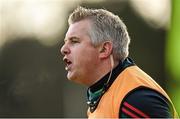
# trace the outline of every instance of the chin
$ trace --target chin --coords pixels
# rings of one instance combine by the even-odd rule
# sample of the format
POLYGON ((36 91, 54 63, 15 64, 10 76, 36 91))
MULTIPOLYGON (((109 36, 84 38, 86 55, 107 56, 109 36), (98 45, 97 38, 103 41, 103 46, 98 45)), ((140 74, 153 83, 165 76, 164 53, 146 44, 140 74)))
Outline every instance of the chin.
POLYGON ((77 78, 76 80, 75 76, 69 75, 67 75, 68 80, 76 82, 77 78))
POLYGON ((81 85, 85 85, 87 84, 78 78, 72 77, 68 77, 68 80, 73 81, 73 82, 81 85))

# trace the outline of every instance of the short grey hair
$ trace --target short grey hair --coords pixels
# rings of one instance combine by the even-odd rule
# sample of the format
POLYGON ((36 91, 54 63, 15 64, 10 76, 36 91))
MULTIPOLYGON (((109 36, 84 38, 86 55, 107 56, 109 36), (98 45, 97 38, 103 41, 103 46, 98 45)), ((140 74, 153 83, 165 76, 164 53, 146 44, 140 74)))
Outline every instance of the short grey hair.
POLYGON ((118 16, 113 14, 113 13, 103 9, 90 9, 79 6, 70 14, 68 21, 69 25, 70 25, 76 22, 86 19, 90 20, 92 22, 92 26, 90 32, 89 30, 89 35, 92 41, 92 43, 95 47, 96 46, 105 41, 111 41, 113 44, 113 57, 117 60, 124 60, 129 54, 129 50, 130 38, 125 25, 122 21, 118 16))

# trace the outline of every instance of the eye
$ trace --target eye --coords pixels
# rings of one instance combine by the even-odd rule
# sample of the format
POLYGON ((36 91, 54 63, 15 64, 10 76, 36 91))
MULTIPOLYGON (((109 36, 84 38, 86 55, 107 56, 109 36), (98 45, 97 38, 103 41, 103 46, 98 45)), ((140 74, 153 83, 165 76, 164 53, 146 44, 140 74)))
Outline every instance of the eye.
POLYGON ((72 43, 79 43, 79 41, 75 40, 71 40, 72 43))
POLYGON ((74 43, 79 43, 79 39, 77 38, 72 37, 70 40, 71 43, 76 44, 74 43))

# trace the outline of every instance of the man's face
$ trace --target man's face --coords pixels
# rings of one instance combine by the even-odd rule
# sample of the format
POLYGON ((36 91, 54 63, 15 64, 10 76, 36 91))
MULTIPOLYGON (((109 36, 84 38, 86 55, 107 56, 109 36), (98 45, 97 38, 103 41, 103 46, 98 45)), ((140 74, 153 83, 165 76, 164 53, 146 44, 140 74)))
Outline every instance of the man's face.
POLYGON ((100 63, 98 56, 99 52, 97 47, 96 49, 92 44, 92 43, 88 34, 88 30, 90 30, 91 23, 87 20, 84 20, 77 22, 70 25, 65 37, 65 44, 62 46, 61 51, 61 52, 64 56, 63 60, 65 61, 66 65, 65 69, 67 70, 67 78, 74 81, 82 84, 89 85, 92 83, 93 79, 92 80, 94 74, 96 74, 95 69, 98 65, 99 61, 100 63))

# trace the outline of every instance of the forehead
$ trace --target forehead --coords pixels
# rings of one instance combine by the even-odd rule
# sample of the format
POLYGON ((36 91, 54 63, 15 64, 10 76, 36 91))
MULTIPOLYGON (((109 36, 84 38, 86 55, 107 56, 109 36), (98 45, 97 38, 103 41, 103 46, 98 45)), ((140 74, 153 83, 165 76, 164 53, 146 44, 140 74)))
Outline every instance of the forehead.
POLYGON ((76 22, 70 25, 66 34, 66 38, 71 37, 75 37, 73 36, 78 37, 79 35, 79 37, 84 35, 88 35, 88 32, 90 29, 91 24, 89 20, 82 20, 77 22, 76 22))

